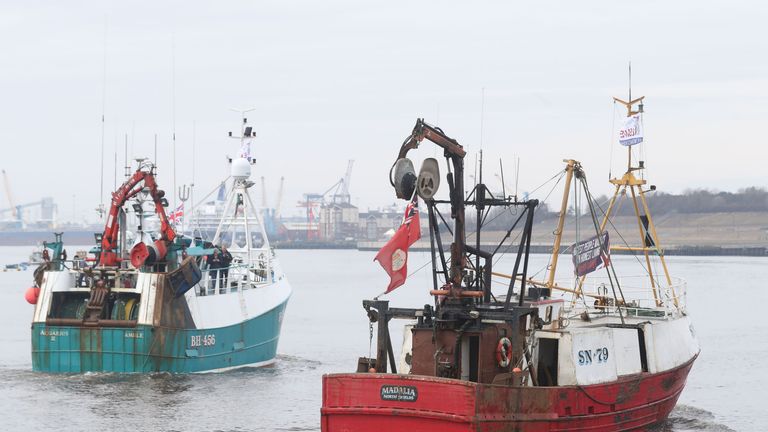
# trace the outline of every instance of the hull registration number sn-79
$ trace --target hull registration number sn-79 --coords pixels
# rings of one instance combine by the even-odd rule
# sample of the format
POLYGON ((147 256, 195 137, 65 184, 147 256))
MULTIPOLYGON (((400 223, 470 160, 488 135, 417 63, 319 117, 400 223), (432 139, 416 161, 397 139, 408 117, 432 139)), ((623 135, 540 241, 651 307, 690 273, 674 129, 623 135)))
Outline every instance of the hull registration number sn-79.
POLYGON ((609 351, 607 347, 601 347, 594 350, 581 350, 577 352, 578 360, 578 364, 581 366, 593 364, 593 362, 600 363, 604 363, 608 361, 609 351))

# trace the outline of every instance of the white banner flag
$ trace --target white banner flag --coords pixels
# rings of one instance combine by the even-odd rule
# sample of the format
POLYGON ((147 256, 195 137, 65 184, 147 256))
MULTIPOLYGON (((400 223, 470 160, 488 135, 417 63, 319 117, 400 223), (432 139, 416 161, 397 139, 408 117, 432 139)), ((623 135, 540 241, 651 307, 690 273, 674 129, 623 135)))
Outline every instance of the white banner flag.
POLYGON ((244 140, 241 146, 240 153, 240 157, 243 158, 250 159, 251 155, 251 144, 250 140, 244 140))
POLYGON ((619 144, 626 146, 630 146, 641 143, 643 140, 643 134, 640 116, 639 113, 626 118, 622 126, 619 131, 619 144))

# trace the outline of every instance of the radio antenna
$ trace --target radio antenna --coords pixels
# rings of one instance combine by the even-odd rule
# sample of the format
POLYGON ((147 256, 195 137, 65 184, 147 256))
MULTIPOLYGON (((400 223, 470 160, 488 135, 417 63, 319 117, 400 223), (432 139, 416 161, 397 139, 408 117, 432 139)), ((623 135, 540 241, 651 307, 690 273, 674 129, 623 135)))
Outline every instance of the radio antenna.
POLYGON ((103 60, 102 93, 102 104, 101 127, 101 142, 100 163, 101 167, 100 172, 100 182, 99 205, 97 209, 100 218, 102 220, 105 212, 104 197, 104 162, 105 140, 105 116, 106 94, 106 83, 107 61, 107 21, 105 16, 104 33, 103 60))
MULTIPOLYGON (((173 186, 174 190, 177 190, 176 175, 176 81, 175 48, 175 33, 172 37, 172 47, 171 59, 172 63, 171 67, 172 81, 172 140, 173 172, 173 186)), ((174 195, 174 200, 173 209, 177 208, 177 200, 174 195)))
POLYGON ((502 198, 506 198, 505 182, 504 175, 502 159, 500 158, 499 157, 500 172, 501 176, 502 188, 502 198))
POLYGON ((483 148, 484 116, 484 111, 485 89, 486 88, 482 87, 481 92, 481 108, 480 129, 480 150, 484 149, 483 148))

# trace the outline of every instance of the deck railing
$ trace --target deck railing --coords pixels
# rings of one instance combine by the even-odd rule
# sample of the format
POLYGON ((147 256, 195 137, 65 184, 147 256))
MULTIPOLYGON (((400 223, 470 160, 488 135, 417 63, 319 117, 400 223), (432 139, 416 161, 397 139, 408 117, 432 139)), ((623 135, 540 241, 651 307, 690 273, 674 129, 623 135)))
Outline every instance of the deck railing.
MULTIPOLYGON (((607 278, 591 278, 584 283, 581 296, 566 303, 570 311, 584 311, 618 316, 620 308, 622 315, 629 316, 656 317, 661 318, 686 312, 687 283, 681 278, 671 278, 671 284, 654 280, 654 286, 652 286, 647 276, 631 276, 629 277, 620 277, 613 287, 607 278)), ((558 286, 568 286, 563 283, 558 286)), ((556 291, 551 294, 556 296, 556 291)), ((565 297, 571 297, 567 293, 565 297)))
POLYGON ((227 267, 211 269, 204 264, 201 268, 202 272, 202 280, 198 283, 197 296, 213 295, 222 294, 255 288, 269 283, 274 280, 274 271, 272 263, 272 255, 268 250, 247 262, 242 256, 235 256, 231 265, 227 267))

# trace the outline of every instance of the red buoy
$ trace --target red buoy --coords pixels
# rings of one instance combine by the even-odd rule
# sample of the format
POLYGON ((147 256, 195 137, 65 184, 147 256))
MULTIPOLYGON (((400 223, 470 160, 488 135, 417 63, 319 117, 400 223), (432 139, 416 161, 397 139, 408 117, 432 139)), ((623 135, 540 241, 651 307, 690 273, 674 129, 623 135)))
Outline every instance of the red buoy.
POLYGON ((35 286, 28 288, 25 293, 25 298, 28 303, 32 304, 36 304, 39 297, 40 292, 40 288, 38 287, 33 287, 35 286))

